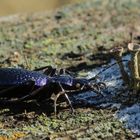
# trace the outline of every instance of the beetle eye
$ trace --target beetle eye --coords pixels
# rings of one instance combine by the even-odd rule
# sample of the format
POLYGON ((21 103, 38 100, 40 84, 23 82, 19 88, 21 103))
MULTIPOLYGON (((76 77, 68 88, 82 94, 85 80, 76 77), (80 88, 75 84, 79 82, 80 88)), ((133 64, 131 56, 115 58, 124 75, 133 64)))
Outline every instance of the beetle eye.
POLYGON ((76 88, 80 88, 81 84, 80 86, 80 83, 77 83, 76 86, 76 88))

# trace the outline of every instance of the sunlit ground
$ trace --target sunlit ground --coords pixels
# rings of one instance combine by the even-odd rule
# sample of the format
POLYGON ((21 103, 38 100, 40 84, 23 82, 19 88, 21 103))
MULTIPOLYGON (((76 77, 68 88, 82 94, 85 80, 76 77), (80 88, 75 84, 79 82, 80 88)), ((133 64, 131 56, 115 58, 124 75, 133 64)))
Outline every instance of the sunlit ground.
POLYGON ((0 16, 4 16, 18 13, 27 13, 39 11, 43 11, 55 9, 62 6, 66 4, 73 3, 75 3, 79 1, 83 1, 81 0, 10 0, 12 1, 8 0, 0 0, 0 16))

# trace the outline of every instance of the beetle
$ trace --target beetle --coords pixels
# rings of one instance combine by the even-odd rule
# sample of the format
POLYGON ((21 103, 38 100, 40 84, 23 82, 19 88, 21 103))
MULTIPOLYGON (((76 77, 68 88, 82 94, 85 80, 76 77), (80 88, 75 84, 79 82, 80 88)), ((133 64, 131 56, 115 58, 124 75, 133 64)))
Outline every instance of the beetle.
POLYGON ((31 99, 34 98, 38 100, 40 94, 42 90, 47 94, 43 93, 42 96, 44 100, 44 96, 47 99, 53 98, 54 102, 54 110, 55 116, 57 111, 56 106, 58 98, 62 95, 64 95, 64 96, 68 102, 71 108, 72 112, 74 112, 74 109, 68 96, 68 94, 72 93, 77 92, 92 90, 99 94, 101 94, 100 90, 106 86, 104 82, 98 82, 96 83, 94 78, 87 79, 85 78, 78 78, 74 77, 69 74, 65 73, 62 68, 59 72, 57 70, 47 66, 47 67, 40 68, 32 71, 30 70, 23 69, 17 68, 0 68, 0 88, 3 88, 0 92, 1 103, 17 103, 22 101, 26 101, 31 99), (13 91, 12 90, 16 91, 16 89, 21 88, 22 86, 25 91, 25 89, 29 89, 27 93, 21 94, 14 94, 9 91, 13 91), (60 71, 64 72, 61 73, 60 71))

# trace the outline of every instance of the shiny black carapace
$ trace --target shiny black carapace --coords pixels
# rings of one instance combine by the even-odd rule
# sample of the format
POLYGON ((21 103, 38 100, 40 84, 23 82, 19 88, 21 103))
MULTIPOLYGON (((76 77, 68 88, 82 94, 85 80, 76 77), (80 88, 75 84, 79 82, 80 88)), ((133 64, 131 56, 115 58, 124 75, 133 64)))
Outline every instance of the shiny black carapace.
POLYGON ((18 68, 0 68, 0 88, 2 89, 0 92, 0 98, 1 98, 0 102, 7 103, 15 103, 28 100, 34 98, 34 96, 37 100, 39 94, 40 97, 40 93, 43 89, 44 94, 43 92, 43 97, 50 98, 53 94, 54 104, 54 111, 56 115, 56 107, 57 99, 62 95, 64 95, 68 102, 73 112, 73 109, 71 102, 68 96, 69 93, 79 92, 86 91, 90 90, 100 94, 100 90, 106 86, 103 82, 95 82, 94 78, 89 79, 83 78, 76 78, 64 72, 60 73, 55 73, 51 74, 54 69, 49 69, 48 67, 44 67, 42 72, 41 69, 36 70, 32 71, 18 68), (16 98, 11 95, 10 97, 5 93, 9 92, 10 94, 10 90, 15 90, 20 87, 24 87, 25 90, 27 86, 30 90, 28 92, 17 98, 16 98), (48 95, 44 96, 46 93, 48 95))

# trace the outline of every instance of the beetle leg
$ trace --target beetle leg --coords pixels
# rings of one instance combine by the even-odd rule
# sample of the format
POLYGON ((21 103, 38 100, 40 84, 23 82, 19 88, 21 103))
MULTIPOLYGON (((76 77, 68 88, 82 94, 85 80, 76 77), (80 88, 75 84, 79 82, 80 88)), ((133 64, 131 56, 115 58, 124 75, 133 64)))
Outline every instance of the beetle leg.
POLYGON ((49 76, 60 75, 64 75, 68 74, 69 75, 74 76, 74 73, 71 72, 66 69, 61 68, 63 69, 58 69, 54 68, 51 66, 46 66, 44 67, 39 68, 33 70, 35 71, 41 71, 42 70, 44 74, 48 75, 49 76))
POLYGON ((95 90, 99 92, 101 91, 100 88, 99 84, 95 84, 93 85, 94 89, 95 90))
POLYGON ((100 91, 94 88, 93 91, 98 94, 104 97, 104 94, 100 91))
POLYGON ((56 95, 55 94, 54 101, 54 111, 56 117, 57 111, 57 106, 56 108, 57 104, 57 101, 60 96, 65 94, 66 93, 62 91, 60 92, 56 95))
POLYGON ((59 71, 59 75, 69 75, 74 77, 74 73, 66 69, 60 69, 59 71))
POLYGON ((40 92, 44 87, 41 87, 35 90, 29 94, 18 99, 12 100, 0 100, 0 103, 18 103, 25 100, 30 98, 31 97, 32 97, 40 92))
POLYGON ((56 95, 55 96, 54 98, 53 96, 54 104, 54 109, 55 117, 57 112, 56 106, 58 98, 62 95, 64 95, 68 102, 71 108, 72 114, 74 111, 74 109, 70 100, 67 94, 66 93, 78 92, 79 91, 83 90, 85 85, 83 85, 80 89, 74 90, 64 90, 61 84, 59 83, 60 86, 62 91, 60 92, 56 95))
POLYGON ((65 97, 67 100, 71 108, 72 112, 74 112, 74 109, 68 96, 66 93, 66 92, 60 83, 59 84, 59 85, 61 89, 65 96, 65 97))
POLYGON ((34 69, 33 71, 38 71, 42 70, 53 69, 52 66, 48 65, 50 66, 46 66, 34 69))
POLYGON ((29 94, 20 98, 16 100, 17 102, 22 101, 23 101, 30 98, 31 97, 35 96, 37 94, 43 89, 44 89, 44 85, 43 87, 41 87, 33 91, 29 94))
POLYGON ((52 68, 50 65, 49 67, 43 70, 43 73, 47 75, 48 76, 54 76, 56 73, 56 68, 52 68))
POLYGON ((49 67, 45 69, 44 68, 43 73, 49 76, 51 76, 58 75, 56 76, 62 75, 66 75, 67 74, 72 75, 71 72, 70 72, 65 69, 60 69, 52 68, 51 66, 47 66, 49 67))
POLYGON ((39 71, 43 70, 43 73, 47 75, 48 76, 54 76, 56 73, 56 68, 54 68, 51 66, 44 66, 46 67, 37 68, 39 69, 34 69, 34 71, 39 71))
POLYGON ((71 108, 73 114, 74 110, 74 109, 68 96, 65 92, 66 91, 62 91, 58 93, 54 98, 54 112, 56 117, 57 112, 57 108, 56 105, 57 107, 57 102, 58 98, 62 95, 64 95, 68 102, 71 108))
POLYGON ((67 94, 66 93, 64 94, 71 108, 72 113, 75 111, 73 107, 69 98, 67 94))
POLYGON ((105 83, 103 82, 99 82, 98 84, 100 88, 106 88, 107 87, 105 83))
POLYGON ((57 111, 56 106, 58 98, 62 95, 64 95, 68 102, 71 108, 73 114, 74 110, 74 109, 68 96, 66 93, 66 92, 63 88, 61 84, 59 82, 59 85, 62 91, 57 94, 54 98, 54 112, 56 116, 57 111))

